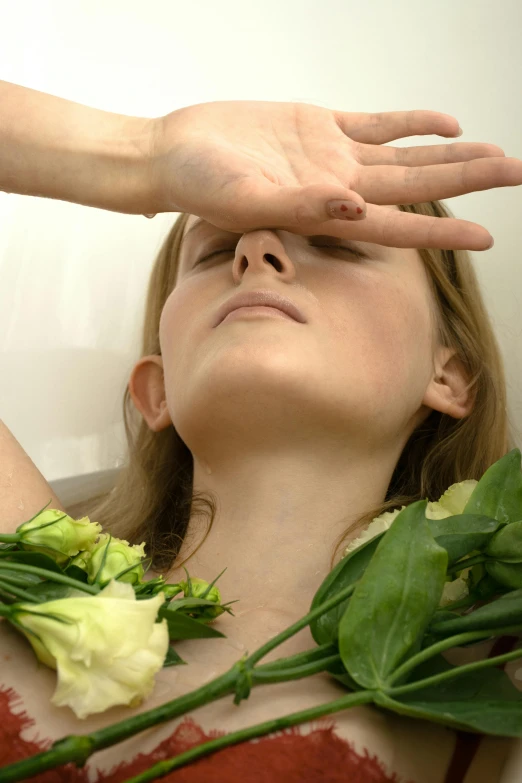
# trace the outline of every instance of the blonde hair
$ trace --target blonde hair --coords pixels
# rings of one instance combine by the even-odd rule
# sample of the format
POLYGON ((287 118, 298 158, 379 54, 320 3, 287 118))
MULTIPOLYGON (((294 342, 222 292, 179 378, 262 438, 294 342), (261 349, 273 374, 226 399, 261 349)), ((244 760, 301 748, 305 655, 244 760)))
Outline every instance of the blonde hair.
MULTIPOLYGON (((424 263, 436 306, 439 337, 442 344, 452 347, 464 365, 474 403, 471 412, 460 420, 434 410, 411 435, 400 456, 383 502, 363 515, 339 537, 332 556, 332 564, 341 545, 381 513, 424 498, 435 500, 453 483, 466 479, 479 479, 488 467, 513 447, 506 406, 506 382, 501 356, 468 251, 459 250, 419 249, 419 254, 424 263)), ((117 536, 133 543, 144 543, 154 571, 167 573, 174 565, 191 519, 202 515, 208 522, 207 531, 196 549, 202 544, 211 528, 216 512, 216 499, 209 493, 193 493, 192 454, 172 426, 159 432, 152 431, 134 406, 127 386, 123 398, 123 414, 129 454, 112 491, 67 509, 72 516, 87 515, 117 536)), ((175 285, 181 240, 189 214, 181 214, 164 242, 154 264, 148 287, 140 355, 160 355, 159 322, 165 302, 175 285)), ((403 211, 441 218, 453 217, 442 203, 435 201, 398 207, 403 211)))

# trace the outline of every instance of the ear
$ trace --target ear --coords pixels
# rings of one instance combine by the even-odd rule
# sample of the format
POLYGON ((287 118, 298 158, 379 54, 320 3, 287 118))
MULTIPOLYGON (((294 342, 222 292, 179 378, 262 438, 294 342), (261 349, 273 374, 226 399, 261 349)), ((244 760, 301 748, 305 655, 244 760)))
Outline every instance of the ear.
POLYGON ((428 385, 423 400, 423 404, 430 408, 458 419, 466 417, 471 411, 473 406, 473 394, 468 388, 469 380, 464 365, 457 355, 455 350, 444 346, 438 346, 434 360, 433 376, 428 385))
POLYGON ((165 391, 163 363, 161 356, 152 355, 142 357, 133 368, 129 381, 129 391, 134 404, 140 412, 151 430, 158 432, 173 424, 167 407, 165 391))

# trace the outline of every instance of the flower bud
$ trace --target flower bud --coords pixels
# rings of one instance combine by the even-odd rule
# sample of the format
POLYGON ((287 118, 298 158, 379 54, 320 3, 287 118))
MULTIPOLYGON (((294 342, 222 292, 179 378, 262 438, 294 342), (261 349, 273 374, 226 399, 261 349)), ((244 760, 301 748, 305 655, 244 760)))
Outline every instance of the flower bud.
POLYGON ((179 594, 183 590, 181 584, 166 584, 161 588, 165 595, 165 599, 168 600, 179 594))
POLYGON ((221 597, 219 589, 214 585, 209 591, 207 595, 203 595, 209 586, 208 582, 202 579, 195 577, 191 577, 190 580, 191 590, 190 590, 188 581, 183 581, 179 583, 179 585, 183 591, 185 597, 204 598, 217 604, 221 604, 221 597))
POLYGON ((113 578, 119 581, 134 584, 140 583, 144 575, 144 571, 141 561, 145 556, 145 542, 139 545, 131 545, 125 540, 113 537, 109 540, 110 536, 103 532, 90 553, 90 557, 87 563, 88 583, 93 584, 95 581, 101 585, 105 585, 113 578), (131 565, 136 567, 128 571, 120 577, 120 573, 131 565), (102 569, 101 567, 105 555, 105 560, 102 569))
POLYGON ((23 536, 19 543, 20 547, 25 550, 41 552, 53 558, 59 565, 63 565, 68 558, 76 555, 84 550, 90 551, 94 547, 94 542, 101 530, 101 525, 90 521, 88 517, 76 520, 61 511, 54 509, 48 509, 29 521, 21 524, 17 529, 17 533, 23 536))

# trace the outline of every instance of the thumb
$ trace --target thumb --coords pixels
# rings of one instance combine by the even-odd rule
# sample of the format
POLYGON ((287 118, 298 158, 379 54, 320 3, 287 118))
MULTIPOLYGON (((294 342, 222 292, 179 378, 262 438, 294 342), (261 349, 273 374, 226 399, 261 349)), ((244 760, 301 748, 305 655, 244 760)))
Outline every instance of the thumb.
POLYGON ((301 234, 312 233, 318 225, 334 219, 360 220, 366 217, 366 204, 363 198, 353 190, 326 184, 299 186, 280 186, 266 181, 260 183, 258 179, 249 178, 249 182, 244 179, 235 194, 233 203, 227 205, 226 213, 230 224, 245 231, 261 228, 282 228, 301 234))

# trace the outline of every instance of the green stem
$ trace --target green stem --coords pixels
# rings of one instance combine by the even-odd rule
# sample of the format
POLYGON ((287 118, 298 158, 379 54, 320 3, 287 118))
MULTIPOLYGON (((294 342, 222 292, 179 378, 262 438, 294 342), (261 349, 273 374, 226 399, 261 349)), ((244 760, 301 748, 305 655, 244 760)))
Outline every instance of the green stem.
POLYGON ((12 783, 25 780, 37 774, 73 761, 79 767, 83 767, 90 756, 97 751, 115 744, 152 726, 182 715, 189 711, 234 692, 237 675, 237 664, 232 669, 213 681, 181 697, 154 709, 89 734, 79 735, 68 735, 53 743, 50 749, 5 767, 0 772, 0 783, 12 783))
MULTIPOLYGON (((116 744, 155 725, 170 720, 224 696, 235 692, 237 680, 244 662, 237 663, 226 673, 190 693, 150 710, 89 734, 79 735, 68 735, 54 743, 48 750, 3 768, 0 772, 0 783, 14 783, 36 774, 72 761, 79 767, 83 766, 91 755, 99 750, 116 744)), ((247 660, 257 660, 290 636, 296 633, 314 619, 343 601, 355 588, 355 584, 340 592, 314 610, 263 646, 247 660)), ((35 569, 38 573, 44 569, 35 569)))
POLYGON ((459 561, 451 566, 447 570, 447 574, 452 574, 456 572, 481 563, 489 561, 493 559, 486 556, 480 554, 465 560, 459 561))
MULTIPOLYGON (((470 593, 468 596, 457 601, 447 604, 443 607, 442 611, 454 611, 458 609, 468 608, 482 599, 470 593)), ((435 616, 436 619, 436 613, 435 616)))
POLYGON ((392 697, 401 695, 433 685, 437 685, 446 680, 488 667, 497 666, 518 658, 522 657, 522 647, 508 653, 461 666, 456 666, 455 668, 430 677, 425 679, 394 688, 382 690, 387 696, 392 697))
POLYGON ((22 538, 21 534, 2 534, 4 533, 0 534, 0 542, 5 543, 16 543, 23 539, 22 538))
POLYGON ((246 669, 253 667, 260 659, 266 655, 273 649, 281 644, 289 638, 308 625, 314 620, 340 603, 351 595, 355 588, 356 584, 352 584, 333 596, 333 597, 321 604, 299 620, 264 644, 250 656, 246 659, 244 664, 246 669))
POLYGON ((0 604, 0 616, 2 616, 9 617, 12 613, 11 606, 7 604, 1 603, 0 604))
POLYGON ((14 584, 23 587, 29 587, 37 585, 41 583, 41 579, 37 578, 36 581, 32 580, 28 580, 27 575, 18 575, 13 573, 9 574, 3 573, 1 578, 5 581, 9 581, 10 584, 14 584))
POLYGON ((173 758, 159 762, 144 772, 125 781, 125 783, 144 783, 152 781, 201 757, 229 746, 285 729, 298 724, 309 721, 362 704, 371 703, 373 698, 372 691, 361 691, 354 694, 350 694, 333 701, 279 718, 273 719, 226 735, 202 744, 173 758))
POLYGON ((337 654, 312 662, 296 667, 292 669, 288 668, 270 670, 265 672, 258 670, 263 667, 255 668, 252 672, 252 684, 264 684, 282 682, 304 678, 316 674, 341 661, 341 655, 337 654))
POLYGON ((19 571, 36 574, 48 580, 68 585, 80 590, 90 593, 92 595, 97 595, 100 591, 98 587, 84 583, 60 573, 38 567, 20 563, 16 563, 0 560, 0 575, 3 570, 19 571))
MULTIPOLYGON (((503 628, 485 629, 465 632, 454 636, 448 637, 426 648, 405 662, 389 676, 386 683, 386 687, 390 686, 399 679, 425 661, 445 650, 450 648, 457 647, 470 642, 483 640, 495 636, 503 636, 521 632, 522 628, 519 624, 518 626, 508 626, 503 628)), ((464 669, 467 667, 458 667, 464 669)))
POLYGON ((4 592, 6 592, 24 600, 35 603, 41 603, 40 599, 32 595, 31 593, 16 586, 8 580, 4 580, 0 579, 0 589, 4 592))
POLYGON ((328 656, 337 654, 338 650, 337 645, 332 643, 327 643, 311 649, 285 658, 281 658, 269 663, 262 664, 256 667, 255 671, 260 672, 269 672, 273 670, 281 671, 284 668, 289 669, 309 663, 319 659, 321 660, 328 656))
POLYGON ((0 600, 5 601, 9 605, 13 604, 17 602, 16 598, 6 591, 0 588, 0 600))

